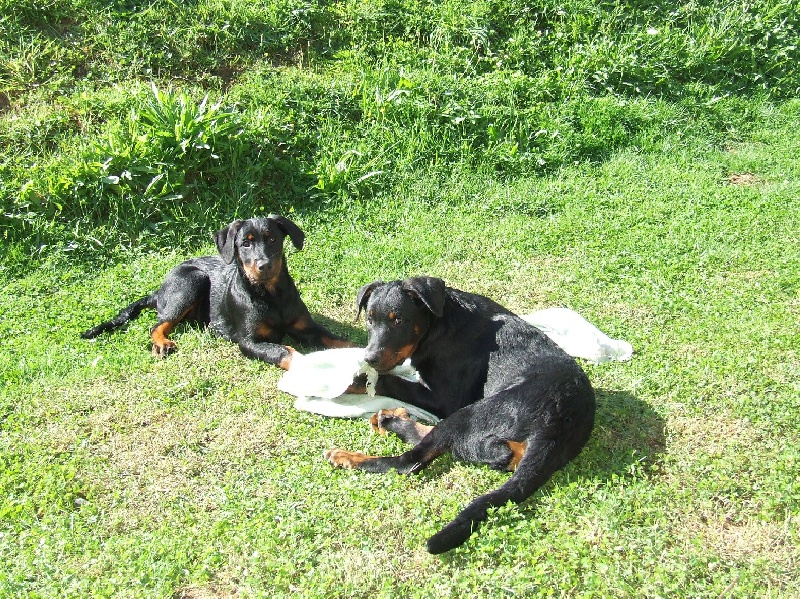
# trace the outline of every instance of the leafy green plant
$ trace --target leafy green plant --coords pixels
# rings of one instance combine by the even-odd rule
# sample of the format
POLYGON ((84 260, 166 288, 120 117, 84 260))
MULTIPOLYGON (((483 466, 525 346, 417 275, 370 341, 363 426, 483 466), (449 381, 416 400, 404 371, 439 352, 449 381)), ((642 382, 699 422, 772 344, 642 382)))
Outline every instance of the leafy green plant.
POLYGON ((229 218, 235 212, 271 206, 325 205, 329 200, 362 202, 388 192, 423 170, 448 171, 452 163, 465 164, 495 178, 550 173, 576 161, 599 162, 625 147, 642 147, 669 130, 722 138, 729 130, 745 131, 753 107, 738 96, 755 93, 766 99, 790 96, 800 88, 796 15, 787 0, 759 0, 746 6, 720 2, 669 7, 631 2, 607 6, 584 0, 528 6, 507 0, 416 3, 403 0, 330 3, 289 0, 247 5, 223 2, 100 5, 92 0, 26 5, 0 0, 0 57, 0 81, 0 141, 10 150, 0 163, 0 224, 7 239, 37 240, 37 246, 76 242, 78 232, 114 222, 127 223, 129 236, 179 221, 187 227, 229 218), (97 98, 113 89, 134 99, 99 110, 97 98))
POLYGON ((127 120, 108 128, 103 136, 89 147, 77 161, 69 161, 57 169, 49 169, 43 181, 30 180, 21 190, 19 206, 34 210, 49 218, 104 217, 110 209, 118 210, 120 201, 124 204, 135 198, 134 211, 138 221, 180 219, 184 213, 191 213, 191 206, 184 206, 180 200, 188 199, 198 187, 213 185, 217 176, 235 167, 243 152, 240 117, 235 111, 223 108, 221 102, 210 104, 206 95, 198 104, 187 94, 160 90, 153 84, 148 98, 132 109, 127 120))
POLYGON ((143 195, 145 199, 166 200, 180 196, 181 190, 198 178, 214 176, 231 168, 237 157, 236 139, 241 133, 240 119, 236 112, 221 108, 221 102, 209 105, 207 94, 198 104, 187 94, 161 91, 153 83, 151 96, 144 102, 139 110, 132 110, 129 129, 122 135, 110 135, 106 144, 96 147, 95 152, 101 164, 104 185, 118 186, 121 192, 129 188, 139 190, 144 182, 143 195), (133 178, 140 178, 141 183, 136 185, 133 178), (220 158, 222 153, 227 160, 223 162, 220 158))

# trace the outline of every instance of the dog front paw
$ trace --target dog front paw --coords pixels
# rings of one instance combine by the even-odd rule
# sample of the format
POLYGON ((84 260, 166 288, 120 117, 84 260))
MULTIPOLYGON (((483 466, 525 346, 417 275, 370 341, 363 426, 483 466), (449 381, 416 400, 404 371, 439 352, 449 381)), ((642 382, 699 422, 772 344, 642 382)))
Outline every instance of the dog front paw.
POLYGON ((410 420, 409 414, 405 408, 397 408, 395 409, 382 409, 375 413, 370 419, 370 423, 374 431, 384 435, 386 434, 390 423, 394 420, 410 420))
POLYGON ((371 457, 358 452, 354 452, 338 449, 332 449, 324 452, 324 457, 332 466, 342 468, 356 468, 365 461, 371 459, 371 457))
POLYGON ((154 343, 152 347, 152 355, 157 358, 165 358, 170 354, 175 352, 177 348, 177 344, 173 341, 169 339, 165 339, 165 340, 159 343, 154 343))
POLYGON ((302 354, 290 346, 284 346, 288 353, 281 358, 277 364, 278 367, 286 371, 290 369, 292 363, 296 356, 302 357, 302 354))

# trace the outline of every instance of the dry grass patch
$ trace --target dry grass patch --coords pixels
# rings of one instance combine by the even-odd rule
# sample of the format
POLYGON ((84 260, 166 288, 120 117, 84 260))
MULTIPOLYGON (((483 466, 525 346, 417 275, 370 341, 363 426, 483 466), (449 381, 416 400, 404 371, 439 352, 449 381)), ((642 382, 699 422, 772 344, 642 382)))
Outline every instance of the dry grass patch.
POLYGON ((668 442, 671 452, 680 454, 689 453, 694 454, 701 453, 711 456, 719 456, 732 451, 734 447, 739 449, 752 448, 757 442, 760 433, 748 419, 736 418, 721 414, 717 414, 706 418, 700 418, 677 416, 669 418, 667 426, 668 434, 668 442))
POLYGON ((758 184, 762 182, 761 178, 751 173, 735 173, 727 176, 726 180, 729 184, 734 185, 749 186, 758 184))
POLYGON ((790 571, 799 565, 796 552, 798 539, 792 537, 791 529, 796 528, 799 522, 796 516, 787 515, 785 523, 767 522, 753 517, 737 522, 730 515, 714 510, 701 509, 680 518, 676 526, 688 536, 702 539, 705 545, 724 560, 738 562, 756 558, 781 565, 783 569, 790 571))
POLYGON ((665 481, 689 501, 678 512, 672 526, 677 537, 701 539, 704 545, 725 561, 742 562, 757 559, 776 563, 789 572, 796 565, 797 517, 787 512, 782 520, 770 519, 770 511, 765 506, 778 491, 763 484, 768 474, 757 460, 776 451, 775 447, 764 442, 765 433, 748 420, 722 413, 702 418, 672 417, 668 422, 669 456, 674 467, 666 468, 665 481))
POLYGON ((218 584, 209 584, 205 585, 192 585, 178 589, 173 595, 174 599, 233 599, 240 596, 238 590, 234 587, 218 584))

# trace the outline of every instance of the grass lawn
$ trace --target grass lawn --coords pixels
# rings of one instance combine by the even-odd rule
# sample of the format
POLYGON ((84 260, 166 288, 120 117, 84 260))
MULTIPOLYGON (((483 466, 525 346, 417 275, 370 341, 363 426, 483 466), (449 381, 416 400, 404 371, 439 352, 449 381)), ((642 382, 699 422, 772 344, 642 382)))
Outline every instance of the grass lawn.
POLYGON ((800 597, 800 200, 800 113, 796 9, 789 1, 761 0, 742 6, 718 1, 662 7, 639 2, 546 1, 536 6, 509 0, 422 2, 221 1, 153 3, 51 0, 47 4, 0 1, 0 597, 633 597, 800 597), (281 371, 243 357, 235 346, 193 327, 177 330, 178 353, 158 362, 149 353, 150 311, 121 331, 86 342, 78 334, 155 288, 173 264, 215 251, 210 234, 234 219, 271 212, 290 216, 308 235, 303 252, 286 245, 290 271, 311 311, 338 333, 365 344, 363 322, 354 322, 356 290, 366 282, 426 274, 443 278, 449 285, 488 296, 520 313, 566 305, 636 351, 629 363, 583 364, 598 393, 597 425, 585 450, 523 505, 499 507, 465 545, 440 557, 427 554, 424 541, 476 496, 497 487, 510 475, 443 457, 419 475, 376 475, 330 468, 321 453, 335 447, 389 455, 404 449, 398 438, 373 435, 365 421, 327 418, 293 409, 293 398, 276 390, 281 371))
POLYGON ((334 420, 293 410, 292 398, 275 390, 280 371, 242 358, 234 346, 191 328, 177 335, 180 352, 158 363, 149 356, 147 328, 155 321, 149 312, 127 330, 87 343, 76 333, 156 285, 170 266, 190 253, 174 251, 130 255, 106 265, 46 264, 3 282, 2 435, 2 553, 6 556, 0 580, 4 594, 131 595, 277 594, 378 596, 533 595, 539 594, 788 596, 800 592, 797 572, 800 436, 797 426, 800 252, 796 243, 800 106, 794 105, 762 117, 763 129, 723 149, 689 147, 666 139, 663 154, 620 153, 601 166, 568 168, 546 179, 416 181, 368 218, 393 222, 392 234, 376 234, 349 213, 296 215, 309 236, 307 249, 289 254, 290 266, 312 311, 332 320, 337 330, 363 343, 362 325, 352 325, 356 287, 372 279, 427 273, 442 276, 449 284, 488 295, 521 312, 560 304, 575 309, 611 335, 631 341, 636 354, 631 362, 585 366, 600 395, 597 428, 584 453, 521 507, 500 508, 465 546, 441 558, 424 553, 424 540, 471 498, 501 483, 507 475, 443 459, 419 476, 382 476, 331 470, 320 455, 333 445, 387 454, 402 448, 396 439, 373 436, 363 421, 334 420), (532 215, 527 207, 545 205, 544 215, 532 215), (440 203, 418 201, 436 194, 440 203))

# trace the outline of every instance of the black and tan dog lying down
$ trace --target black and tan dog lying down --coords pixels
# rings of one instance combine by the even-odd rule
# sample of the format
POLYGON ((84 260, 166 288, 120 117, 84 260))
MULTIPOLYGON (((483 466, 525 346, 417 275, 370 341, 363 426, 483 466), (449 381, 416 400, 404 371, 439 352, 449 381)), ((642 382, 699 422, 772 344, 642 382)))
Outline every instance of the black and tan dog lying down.
POLYGON ((336 448, 325 452, 326 459, 335 466, 377 472, 417 473, 448 450, 458 459, 486 464, 495 469, 513 471, 513 475, 499 488, 475 499, 427 543, 428 552, 438 554, 462 545, 488 516, 487 509, 525 500, 582 450, 593 429, 595 410, 595 393, 586 375, 577 362, 540 331, 495 302, 484 297, 447 287, 440 278, 421 277, 385 283, 377 281, 361 287, 357 297, 358 311, 365 310, 369 337, 364 360, 380 373, 385 373, 409 358, 421 377, 418 383, 390 375, 380 376, 375 392, 420 407, 443 419, 434 427, 424 426, 410 419, 404 410, 383 410, 372 417, 372 426, 381 432, 391 431, 415 447, 396 457, 375 457, 336 448))
POLYGON ((122 309, 117 316, 83 332, 80 336, 90 340, 104 332, 119 328, 139 316, 143 308, 157 309, 158 322, 151 330, 152 352, 155 357, 165 357, 177 348, 170 335, 179 323, 186 322, 207 326, 223 337, 237 343, 244 355, 288 369, 296 352, 293 348, 281 343, 286 334, 307 345, 332 348, 353 347, 352 343, 335 335, 313 320, 296 287, 287 267, 283 240, 288 236, 299 251, 303 247, 305 234, 295 223, 282 216, 273 214, 268 217, 234 221, 213 235, 220 255, 193 258, 179 264, 168 273, 159 289, 122 309))

